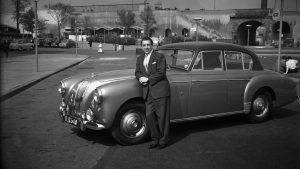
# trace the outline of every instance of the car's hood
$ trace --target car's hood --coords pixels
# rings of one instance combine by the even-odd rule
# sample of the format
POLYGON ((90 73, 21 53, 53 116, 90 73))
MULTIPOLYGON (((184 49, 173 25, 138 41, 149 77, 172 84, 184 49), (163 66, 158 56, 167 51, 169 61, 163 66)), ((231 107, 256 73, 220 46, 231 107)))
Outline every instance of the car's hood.
MULTIPOLYGON (((66 79, 62 80, 63 82, 71 84, 78 83, 82 81, 88 81, 93 83, 97 83, 99 85, 105 84, 117 81, 131 79, 135 79, 135 69, 126 69, 122 70, 118 70, 105 72, 97 72, 85 74, 81 74, 75 75, 66 79)), ((175 74, 173 73, 183 72, 182 70, 170 69, 172 70, 168 70, 167 74, 175 74)))
POLYGON ((125 70, 119 70, 99 73, 99 72, 83 74, 79 74, 62 80, 67 86, 71 86, 77 83, 79 83, 83 81, 87 81, 90 83, 96 83, 95 85, 97 86, 124 79, 132 78, 133 79, 135 78, 134 71, 134 69, 127 69, 125 70))
POLYGON ((91 74, 92 77, 93 75, 95 79, 102 82, 105 81, 113 81, 118 80, 131 78, 135 78, 135 70, 133 69, 126 69, 124 70, 120 70, 112 71, 101 73, 97 73, 91 74))

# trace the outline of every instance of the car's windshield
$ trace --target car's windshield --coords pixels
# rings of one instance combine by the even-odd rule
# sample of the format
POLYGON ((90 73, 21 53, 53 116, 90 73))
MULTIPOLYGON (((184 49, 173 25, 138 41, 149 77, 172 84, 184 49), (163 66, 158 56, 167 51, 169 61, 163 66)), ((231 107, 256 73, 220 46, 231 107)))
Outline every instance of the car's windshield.
POLYGON ((69 40, 65 39, 60 42, 64 43, 67 43, 68 41, 69 40))
POLYGON ((171 50, 158 50, 158 52, 163 54, 165 56, 168 66, 170 66, 172 68, 178 68, 186 70, 188 69, 192 61, 193 56, 193 52, 191 51, 181 50, 177 49, 173 49, 171 50))

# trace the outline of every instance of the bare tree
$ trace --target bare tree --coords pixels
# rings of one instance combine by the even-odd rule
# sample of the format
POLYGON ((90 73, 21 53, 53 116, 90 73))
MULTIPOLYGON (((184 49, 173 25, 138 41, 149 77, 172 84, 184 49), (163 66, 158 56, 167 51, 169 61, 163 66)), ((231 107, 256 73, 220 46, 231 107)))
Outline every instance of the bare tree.
MULTIPOLYGON (((20 21, 19 21, 23 26, 23 28, 27 31, 32 33, 34 32, 35 24, 35 14, 33 9, 31 8, 24 13, 20 15, 20 21)), ((39 32, 41 32, 46 29, 46 21, 44 20, 38 20, 37 23, 38 27, 37 27, 39 32)))
POLYGON ((152 9, 148 6, 147 6, 144 11, 140 13, 140 17, 141 19, 146 25, 145 35, 148 36, 149 36, 149 29, 153 28, 156 23, 156 22, 152 9))
POLYGON ((17 25, 17 29, 19 32, 19 27, 21 15, 22 12, 24 12, 26 7, 30 5, 30 0, 11 0, 12 3, 14 7, 13 16, 12 18, 16 21, 17 25))
POLYGON ((61 40, 61 36, 60 31, 61 27, 68 19, 71 14, 74 10, 69 4, 66 4, 58 2, 58 3, 50 5, 47 5, 44 7, 48 8, 48 12, 57 23, 59 40, 60 38, 61 40))
POLYGON ((132 11, 128 11, 122 10, 120 11, 117 12, 117 13, 120 19, 120 23, 119 24, 125 28, 124 33, 127 34, 130 27, 134 25, 135 23, 135 15, 132 11))

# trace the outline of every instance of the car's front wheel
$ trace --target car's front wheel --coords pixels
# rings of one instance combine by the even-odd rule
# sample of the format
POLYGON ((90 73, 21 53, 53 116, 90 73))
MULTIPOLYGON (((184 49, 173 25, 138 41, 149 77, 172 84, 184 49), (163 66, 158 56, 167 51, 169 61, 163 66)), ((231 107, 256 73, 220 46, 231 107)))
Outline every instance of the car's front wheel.
POLYGON ((136 144, 145 141, 146 137, 147 139, 149 135, 149 130, 146 121, 145 111, 145 107, 143 103, 137 102, 131 102, 122 107, 118 113, 116 117, 116 119, 112 128, 112 135, 114 139, 118 142, 123 145, 127 145, 136 144))
POLYGON ((251 106, 251 110, 249 115, 248 116, 249 121, 253 123, 257 123, 262 122, 268 119, 270 116, 272 109, 273 106, 272 103, 271 95, 266 91, 260 91, 256 93, 252 101, 251 106))

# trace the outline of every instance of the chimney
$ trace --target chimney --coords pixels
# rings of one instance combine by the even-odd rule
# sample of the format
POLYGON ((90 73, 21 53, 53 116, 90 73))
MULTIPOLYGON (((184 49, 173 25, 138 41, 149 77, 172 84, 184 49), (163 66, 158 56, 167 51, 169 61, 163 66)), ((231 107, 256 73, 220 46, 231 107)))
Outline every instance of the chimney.
POLYGON ((267 5, 268 7, 267 2, 268 0, 261 0, 261 9, 267 9, 267 5))

